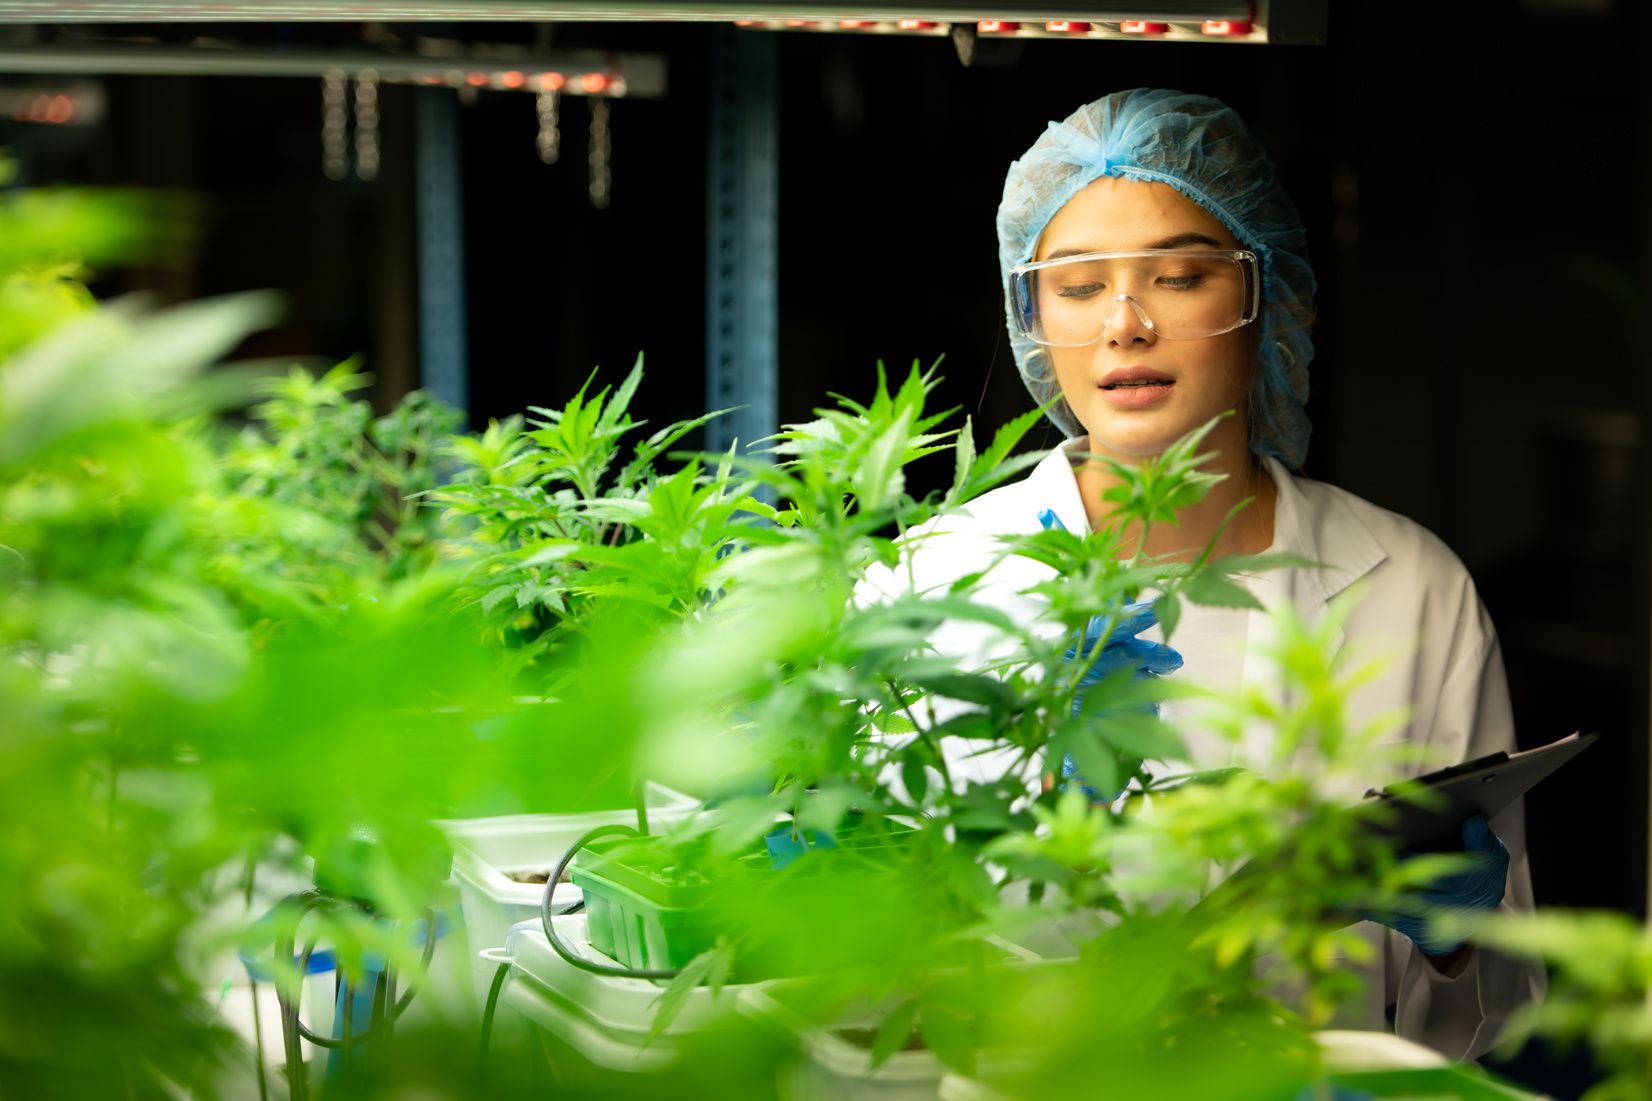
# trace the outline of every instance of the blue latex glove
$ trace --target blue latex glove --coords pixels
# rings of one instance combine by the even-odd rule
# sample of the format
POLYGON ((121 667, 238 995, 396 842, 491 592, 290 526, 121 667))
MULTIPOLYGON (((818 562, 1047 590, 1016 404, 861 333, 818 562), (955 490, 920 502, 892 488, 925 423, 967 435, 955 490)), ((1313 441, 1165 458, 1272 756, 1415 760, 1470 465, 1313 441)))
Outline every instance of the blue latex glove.
POLYGON ((1064 656, 1067 661, 1087 660, 1099 642, 1102 646, 1101 653, 1079 681, 1080 692, 1075 698, 1075 714, 1079 708, 1085 691, 1121 668, 1134 668, 1137 679, 1146 679, 1174 672, 1182 667, 1183 659, 1179 653, 1164 643, 1140 639, 1136 635, 1158 624, 1152 600, 1125 605, 1122 617, 1102 643, 1100 635, 1106 620, 1099 615, 1091 618, 1081 647, 1069 648, 1064 656))
POLYGON ((1424 889, 1400 894, 1399 904, 1391 911, 1361 912, 1359 916, 1384 925, 1410 938, 1424 954, 1434 956, 1449 955, 1467 942, 1436 927, 1434 917, 1447 910, 1456 913, 1451 933, 1462 933, 1465 919, 1473 927, 1499 906, 1504 896, 1509 862, 1508 848, 1491 830, 1485 816, 1475 815, 1465 821, 1462 828, 1464 852, 1470 856, 1474 866, 1442 877, 1424 889))
MULTIPOLYGON (((1075 698, 1074 713, 1079 712, 1085 691, 1121 668, 1133 668, 1140 679, 1171 673, 1182 667, 1183 659, 1179 653, 1166 644, 1134 637, 1158 623, 1152 600, 1126 605, 1123 617, 1102 641, 1101 632, 1106 621, 1104 617, 1096 616, 1089 621, 1081 646, 1067 649, 1064 658, 1070 662, 1089 658, 1099 643, 1102 651, 1080 680, 1080 691, 1075 698)), ((1053 511, 1046 509, 1039 512, 1038 517, 1045 530, 1055 529, 1065 531, 1065 526, 1053 511)))
MULTIPOLYGON (((1132 668, 1138 680, 1178 671, 1184 663, 1181 655, 1166 644, 1134 637, 1158 623, 1152 600, 1126 605, 1124 614, 1103 640, 1100 634, 1107 620, 1102 616, 1091 617, 1081 644, 1067 650, 1063 658, 1069 662, 1087 660, 1099 644, 1102 649, 1080 680, 1073 706, 1074 715, 1081 711, 1086 690, 1122 668, 1132 668)), ((1045 529, 1067 530, 1053 510, 1040 510, 1038 518, 1045 529)), ((1093 801, 1110 801, 1110 797, 1080 782, 1081 790, 1093 801)), ((1073 779, 1076 775, 1076 764, 1068 755, 1063 761, 1062 778, 1073 779)))

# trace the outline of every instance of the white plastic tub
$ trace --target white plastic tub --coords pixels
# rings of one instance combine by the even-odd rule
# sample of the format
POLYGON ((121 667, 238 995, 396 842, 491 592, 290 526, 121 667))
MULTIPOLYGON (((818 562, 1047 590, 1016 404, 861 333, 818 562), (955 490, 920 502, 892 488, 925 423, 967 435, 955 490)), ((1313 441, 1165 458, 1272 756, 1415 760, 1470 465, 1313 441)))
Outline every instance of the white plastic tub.
MULTIPOLYGON (((496 967, 475 956, 480 950, 504 947, 507 931, 516 923, 538 918, 545 885, 513 881, 509 873, 550 872, 572 844, 591 829, 608 825, 637 825, 635 809, 564 815, 538 814, 437 822, 454 846, 453 876, 459 888, 468 944, 471 950, 478 1002, 484 1000, 496 967)), ((645 795, 650 825, 678 821, 700 807, 697 801, 650 781, 645 795)), ((581 891, 570 883, 559 884, 552 902, 559 910, 581 899, 581 891)))
MULTIPOLYGON (((743 1015, 772 1022, 793 1035, 803 1057, 781 1077, 781 1101, 937 1101, 978 1097, 980 1101, 1000 1101, 997 1094, 981 1083, 952 1074, 937 1056, 926 1050, 896 1052, 878 1067, 873 1067, 871 1050, 846 1041, 835 1028, 874 1028, 883 1015, 863 1006, 864 1012, 850 1011, 832 1027, 822 1027, 809 1021, 784 1001, 784 981, 754 985, 742 992, 739 1008, 743 1015), (988 1092, 971 1095, 971 1088, 988 1092)), ((1011 966, 1059 966, 1022 947, 992 936, 987 942, 1003 951, 1011 966)), ((987 1072, 1025 1066, 1026 1056, 1005 1049, 991 1049, 980 1052, 980 1061, 987 1072)))
MULTIPOLYGON (((830 1029, 817 1027, 775 997, 767 983, 743 991, 738 1008, 745 1015, 774 1022, 794 1034, 803 1057, 781 1076, 780 1094, 783 1101, 938 1101, 940 1086, 948 1071, 939 1059, 927 1051, 898 1051, 881 1065, 873 1069, 871 1052, 846 1041, 830 1029)), ((872 1025, 871 1017, 864 1021, 844 1021, 846 1027, 872 1025)))
POLYGON ((1322 1030, 1312 1034, 1321 1051, 1322 1068, 1326 1074, 1392 1070, 1433 1069, 1449 1066, 1449 1060, 1438 1052, 1395 1035, 1384 1032, 1345 1030, 1322 1030))
MULTIPOLYGON (((543 1031, 552 1069, 562 1086, 573 1088, 628 1088, 668 1074, 679 1057, 684 1035, 735 1024, 738 996, 749 987, 727 986, 714 996, 709 987, 695 989, 664 1034, 649 1042, 648 1037, 665 983, 596 975, 573 966, 555 952, 540 929, 526 924, 510 933, 507 952, 513 969, 500 1003, 543 1031)), ((553 918, 556 930, 590 960, 616 966, 588 944, 585 917, 581 914, 553 918)))
POLYGON ((979 1080, 949 1073, 942 1080, 938 1092, 939 1101, 1012 1101, 1009 1097, 991 1086, 979 1080))

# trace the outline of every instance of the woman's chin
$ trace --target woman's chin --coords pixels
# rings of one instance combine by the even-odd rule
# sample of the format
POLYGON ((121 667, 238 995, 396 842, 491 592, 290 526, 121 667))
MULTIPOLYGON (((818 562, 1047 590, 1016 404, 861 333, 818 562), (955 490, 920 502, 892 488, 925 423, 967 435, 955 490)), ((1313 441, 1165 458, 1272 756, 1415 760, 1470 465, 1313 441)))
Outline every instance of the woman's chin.
POLYGON ((1083 422, 1089 434, 1092 449, 1113 455, 1145 458, 1161 454, 1179 439, 1199 425, 1183 423, 1186 417, 1171 415, 1169 410, 1144 410, 1121 414, 1111 409, 1094 411, 1100 415, 1084 418, 1083 422))

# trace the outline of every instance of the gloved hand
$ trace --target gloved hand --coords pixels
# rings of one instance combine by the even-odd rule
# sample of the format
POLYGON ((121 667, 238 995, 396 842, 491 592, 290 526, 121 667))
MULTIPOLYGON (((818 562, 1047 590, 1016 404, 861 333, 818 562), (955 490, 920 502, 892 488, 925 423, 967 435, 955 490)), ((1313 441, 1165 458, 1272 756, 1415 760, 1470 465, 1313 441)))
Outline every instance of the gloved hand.
POLYGON ((1462 828, 1463 847, 1473 866, 1441 877, 1424 889, 1402 893, 1391 910, 1359 913, 1359 917, 1378 922, 1410 938, 1426 956, 1447 956, 1467 942, 1458 934, 1471 933, 1488 914, 1498 908, 1504 896, 1509 860, 1507 847, 1491 830, 1485 816, 1475 815, 1465 821, 1462 828), (1447 911, 1455 917, 1449 930, 1439 927, 1435 919, 1447 911))
MULTIPOLYGON (((1073 705, 1073 714, 1081 712, 1086 691, 1119 669, 1132 668, 1138 680, 1174 672, 1182 667, 1183 659, 1179 653, 1166 644, 1134 637, 1158 623, 1152 600, 1126 605, 1121 618, 1103 640, 1101 636, 1106 617, 1096 616, 1089 621, 1081 645, 1067 649, 1063 657, 1069 662, 1088 660, 1099 645, 1102 650, 1080 679, 1073 705)), ((1039 519, 1045 529, 1067 530, 1053 510, 1040 510, 1039 519)), ((1110 801, 1111 797, 1087 785, 1078 777, 1081 790, 1093 801, 1110 801)), ((1062 777, 1070 780, 1076 778, 1076 765, 1070 755, 1063 760, 1062 777)), ((1143 710, 1153 710, 1149 704, 1143 710)))
POLYGON ((1106 619, 1100 616, 1091 617, 1081 647, 1069 648, 1063 657, 1070 662, 1088 659, 1100 642, 1101 652, 1079 680, 1079 692, 1075 698, 1074 713, 1078 713, 1085 691, 1121 668, 1134 668, 1138 680, 1175 672, 1183 666, 1182 656, 1167 644, 1140 639, 1136 635, 1158 624, 1153 600, 1125 605, 1122 619, 1115 623, 1104 643, 1100 638, 1106 619))
MULTIPOLYGON (((1134 637, 1158 623, 1152 600, 1126 605, 1122 616, 1103 641, 1100 634, 1107 620, 1097 615, 1089 621, 1082 644, 1067 650, 1064 656, 1067 661, 1087 660, 1100 643, 1101 652, 1081 679, 1074 704, 1074 714, 1079 712, 1085 691, 1121 668, 1134 668, 1138 679, 1171 673, 1182 667, 1183 660, 1180 654, 1166 644, 1134 637)), ((1038 518, 1045 529, 1067 530, 1053 510, 1040 510, 1038 518)))

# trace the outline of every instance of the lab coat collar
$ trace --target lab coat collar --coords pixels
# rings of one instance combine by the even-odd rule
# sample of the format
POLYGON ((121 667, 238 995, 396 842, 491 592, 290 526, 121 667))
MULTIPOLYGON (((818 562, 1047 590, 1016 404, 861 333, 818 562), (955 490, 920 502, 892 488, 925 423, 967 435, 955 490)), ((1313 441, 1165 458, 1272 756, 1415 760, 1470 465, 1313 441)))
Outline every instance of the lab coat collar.
MULTIPOLYGON (((1265 461, 1278 491, 1275 512, 1275 532, 1271 551, 1293 554, 1325 566, 1300 571, 1306 591, 1327 603, 1387 559, 1386 553, 1341 494, 1294 476, 1277 459, 1268 456, 1265 461)), ((1034 500, 1057 515, 1069 532, 1081 533, 1088 530, 1087 516, 1073 469, 1077 455, 1086 452, 1089 440, 1083 436, 1066 441, 1036 465, 1027 480, 1034 500)))
POLYGON ((1277 489, 1273 551, 1294 554, 1324 566, 1300 570, 1302 584, 1307 591, 1327 603, 1388 558, 1386 552, 1348 503, 1347 495, 1294 476, 1275 458, 1264 458, 1277 489))
MULTIPOLYGON (((1051 452, 1034 467, 1027 479, 1028 487, 1039 508, 1053 511, 1068 531, 1080 535, 1089 531, 1089 523, 1073 468, 1077 455, 1087 453, 1088 438, 1081 436, 1066 441, 1051 452)), ((1036 513, 1031 519, 1037 524, 1036 513)))

